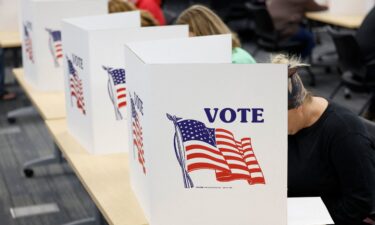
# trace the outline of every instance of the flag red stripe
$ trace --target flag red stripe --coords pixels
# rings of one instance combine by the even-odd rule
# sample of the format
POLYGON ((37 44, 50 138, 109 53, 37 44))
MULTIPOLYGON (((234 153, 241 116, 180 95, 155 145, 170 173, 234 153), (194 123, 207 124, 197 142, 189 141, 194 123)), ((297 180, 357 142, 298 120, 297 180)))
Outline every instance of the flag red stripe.
POLYGON ((253 160, 253 161, 246 162, 247 165, 258 165, 258 161, 257 160, 253 160))
POLYGON ((254 177, 256 178, 252 178, 250 181, 250 184, 265 184, 265 180, 264 177, 254 177))
POLYGON ((221 155, 220 151, 215 150, 214 148, 210 148, 206 146, 196 144, 192 144, 187 146, 186 145, 186 150, 187 152, 191 150, 199 149, 208 151, 214 154, 222 156, 222 153, 221 155))
POLYGON ((216 128, 216 132, 223 132, 228 134, 232 136, 233 136, 233 133, 227 130, 220 128, 216 128))
POLYGON ((219 163, 226 164, 226 161, 225 160, 221 160, 209 155, 202 153, 193 153, 191 154, 187 154, 187 160, 191 159, 202 158, 208 159, 219 163))
POLYGON ((128 104, 126 102, 122 102, 118 104, 118 108, 120 108, 126 106, 128 104))
POLYGON ((255 154, 250 154, 245 156, 244 155, 244 159, 249 159, 247 158, 255 157, 255 154))
POLYGON ((242 157, 238 157, 234 156, 224 155, 225 159, 228 160, 233 160, 240 161, 245 163, 242 157))
POLYGON ((236 180, 250 180, 253 179, 249 176, 251 175, 240 174, 236 174, 221 172, 217 172, 219 173, 216 173, 218 182, 219 181, 226 182, 236 180))
POLYGON ((237 169, 242 170, 248 172, 249 172, 249 170, 247 166, 243 166, 236 164, 230 163, 226 163, 228 164, 230 169, 237 169))
POLYGON ((226 145, 237 149, 238 148, 237 145, 223 141, 217 141, 217 143, 216 141, 217 145, 226 145))
POLYGON ((219 148, 221 152, 226 153, 232 153, 238 155, 240 157, 242 157, 242 154, 238 151, 237 151, 230 149, 222 147, 219 148))
POLYGON ((188 168, 188 172, 191 172, 195 170, 204 169, 206 169, 221 170, 228 171, 228 172, 230 171, 226 169, 216 165, 208 163, 196 163, 188 165, 187 170, 188 168))
POLYGON ((120 88, 116 90, 118 91, 116 92, 126 91, 126 88, 120 88))
POLYGON ((249 169, 250 174, 253 173, 258 173, 258 172, 262 173, 262 170, 259 168, 252 168, 254 169, 249 169))

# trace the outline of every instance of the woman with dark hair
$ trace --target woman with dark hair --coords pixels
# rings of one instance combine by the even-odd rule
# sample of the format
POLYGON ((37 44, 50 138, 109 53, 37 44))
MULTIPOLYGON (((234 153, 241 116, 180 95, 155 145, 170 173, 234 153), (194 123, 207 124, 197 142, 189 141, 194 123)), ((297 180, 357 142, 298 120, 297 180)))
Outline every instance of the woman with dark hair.
POLYGON ((350 225, 375 224, 373 220, 375 213, 375 146, 360 118, 348 110, 328 101, 322 97, 312 96, 305 88, 298 74, 298 68, 307 65, 301 64, 297 60, 289 59, 281 54, 273 59, 273 63, 289 64, 288 83, 288 196, 293 197, 320 196, 325 204, 336 225, 350 225))

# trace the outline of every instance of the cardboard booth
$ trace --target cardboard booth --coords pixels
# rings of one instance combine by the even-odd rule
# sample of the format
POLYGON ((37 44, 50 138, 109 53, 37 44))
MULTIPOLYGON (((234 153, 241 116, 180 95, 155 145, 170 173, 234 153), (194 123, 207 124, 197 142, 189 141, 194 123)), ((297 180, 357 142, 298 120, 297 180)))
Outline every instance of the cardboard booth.
POLYGON ((23 63, 25 74, 25 79, 36 89, 42 91, 63 91, 63 73, 62 66, 63 52, 61 28, 61 19, 68 17, 74 17, 99 14, 107 14, 107 0, 21 0, 21 21, 20 25, 23 53, 23 63))
POLYGON ((0 32, 14 32, 18 31, 19 23, 18 25, 19 19, 19 2, 18 0, 14 0, 10 1, 11 0, 0 0, 0 13, 1 17, 0 22, 0 32))
POLYGON ((127 114, 128 118, 130 167, 132 187, 148 220, 151 225, 252 225, 287 224, 287 66, 270 64, 236 65, 231 63, 231 35, 226 35, 130 43, 125 48, 125 58, 129 101, 128 108, 132 112, 127 114))
POLYGON ((375 5, 375 1, 373 0, 329 0, 329 11, 336 14, 349 15, 364 15, 368 13, 374 6, 375 5))
POLYGON ((129 111, 125 108, 129 102, 126 92, 127 86, 127 66, 124 62, 124 53, 123 49, 126 42, 132 42, 140 40, 151 40, 184 37, 188 37, 188 26, 169 26, 140 28, 140 11, 69 19, 63 20, 63 40, 65 55, 64 59, 66 104, 68 129, 81 145, 91 153, 99 154, 128 151, 126 115, 129 111))

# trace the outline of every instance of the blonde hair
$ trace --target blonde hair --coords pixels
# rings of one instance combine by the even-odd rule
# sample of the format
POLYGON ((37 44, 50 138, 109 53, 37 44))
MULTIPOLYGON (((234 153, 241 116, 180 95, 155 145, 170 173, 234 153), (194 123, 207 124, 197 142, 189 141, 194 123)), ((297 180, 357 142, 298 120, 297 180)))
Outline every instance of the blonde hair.
POLYGON ((286 54, 280 54, 276 55, 271 55, 271 63, 276 64, 288 64, 289 69, 299 68, 301 67, 305 67, 309 66, 309 64, 301 63, 301 59, 299 57, 284 55, 286 54))
POLYGON ((177 19, 175 24, 185 24, 189 25, 189 31, 193 33, 197 36, 215 35, 224 34, 232 34, 232 48, 241 47, 241 43, 236 34, 232 32, 218 16, 213 11, 206 7, 201 5, 194 5, 182 12, 177 19))
MULTIPOLYGON (((138 10, 138 9, 132 2, 121 0, 110 0, 108 3, 109 13, 125 12, 138 10)), ((141 14, 141 24, 143 27, 148 26, 158 26, 159 24, 157 20, 147 11, 143 10, 140 10, 141 14)))
POLYGON ((271 55, 271 63, 276 64, 287 64, 288 66, 288 75, 289 79, 288 86, 288 91, 290 91, 293 89, 291 79, 292 75, 295 83, 296 82, 298 83, 297 84, 301 85, 301 94, 300 98, 301 103, 308 103, 312 101, 312 93, 305 89, 303 82, 302 82, 298 73, 298 69, 302 67, 307 67, 311 65, 303 63, 302 63, 300 58, 294 56, 290 56, 283 54, 279 54, 277 55, 271 55))

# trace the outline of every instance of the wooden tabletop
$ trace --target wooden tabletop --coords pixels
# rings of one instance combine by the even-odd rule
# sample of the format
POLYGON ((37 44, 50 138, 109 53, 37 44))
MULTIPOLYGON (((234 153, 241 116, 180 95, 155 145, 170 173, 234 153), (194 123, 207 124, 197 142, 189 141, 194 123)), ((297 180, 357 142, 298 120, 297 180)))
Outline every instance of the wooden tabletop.
POLYGON ((90 154, 78 144, 76 140, 67 133, 66 119, 52 120, 46 121, 47 126, 53 137, 55 142, 59 147, 80 180, 97 206, 104 216, 109 224, 118 225, 147 225, 148 223, 130 186, 129 173, 128 157, 126 153, 103 155, 94 155, 90 154))
POLYGON ((63 92, 49 92, 37 91, 26 82, 24 78, 24 73, 23 69, 13 69, 13 73, 15 77, 25 92, 44 120, 48 120, 65 118, 66 116, 65 101, 65 97, 63 92))
POLYGON ((332 25, 337 26, 338 26, 350 29, 358 29, 362 23, 365 17, 365 15, 342 15, 334 14, 328 11, 324 11, 322 12, 310 12, 306 13, 306 17, 311 20, 313 20, 332 25))
POLYGON ((0 31, 0 48, 11 48, 20 47, 21 45, 20 34, 17 32, 8 32, 0 31))

